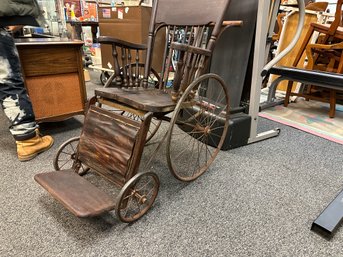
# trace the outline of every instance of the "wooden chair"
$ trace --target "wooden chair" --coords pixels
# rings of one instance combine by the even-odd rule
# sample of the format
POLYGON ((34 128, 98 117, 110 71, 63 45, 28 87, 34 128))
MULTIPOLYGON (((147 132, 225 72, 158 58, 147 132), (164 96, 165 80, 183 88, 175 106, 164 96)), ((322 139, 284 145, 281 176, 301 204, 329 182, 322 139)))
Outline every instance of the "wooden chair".
MULTIPOLYGON (((331 24, 327 24, 311 23, 309 28, 298 52, 293 63, 293 67, 297 67, 297 66, 307 47, 315 31, 319 33, 318 41, 319 40, 318 44, 327 44, 331 42, 338 42, 343 40, 343 28, 340 27, 342 20, 342 12, 343 0, 338 0, 335 13, 335 19, 331 24)), ((303 94, 291 93, 292 89, 293 81, 289 81, 287 85, 285 98, 284 102, 284 106, 287 107, 289 103, 290 95, 301 95, 303 94)), ((332 97, 336 94, 332 90, 330 100, 331 104, 329 117, 334 117, 334 101, 332 97)), ((308 58, 312 58, 314 65, 316 62, 316 58, 319 56, 315 52, 313 56, 310 50, 308 52, 310 57, 308 58)), ((308 68, 312 67, 312 64, 307 67, 308 68)), ((314 46, 313 45, 309 47, 309 49, 314 46)))
MULTIPOLYGON (((210 4, 206 1, 182 0, 171 1, 165 0, 159 0, 154 4, 149 31, 147 46, 136 45, 116 39, 107 37, 100 37, 99 42, 112 45, 115 72, 109 79, 104 88, 95 89, 95 93, 98 103, 108 105, 127 113, 131 116, 139 117, 148 112, 153 112, 153 118, 171 122, 167 136, 167 159, 169 168, 174 176, 180 180, 187 181, 193 180, 205 172, 214 159, 222 145, 227 128, 227 117, 225 117, 229 112, 228 94, 224 81, 215 74, 205 74, 217 39, 226 28, 241 25, 241 21, 223 21, 224 13, 230 1, 224 0, 217 0, 210 4), (173 143, 175 136, 180 129, 193 136, 188 139, 205 137, 200 142, 199 149, 207 151, 206 147, 200 147, 203 143, 214 146, 216 150, 210 154, 202 153, 192 156, 176 154, 185 152, 194 145, 185 142, 183 146, 176 147, 173 143), (155 42, 156 35, 161 31, 167 34, 164 50, 163 63, 158 76, 158 84, 151 83, 150 75, 152 71, 151 66, 154 45, 161 42, 155 42), (181 159, 187 162, 204 154, 207 160, 204 165, 198 165, 193 169, 184 166, 181 159), (210 114, 216 117, 219 113, 228 113, 221 117, 221 121, 213 121, 209 124, 204 124, 211 119, 203 117, 210 114), (207 135, 213 126, 218 126, 222 127, 216 131, 217 135, 211 138, 207 135), (171 74, 171 68, 174 60, 176 68, 175 73, 171 74), (172 119, 168 114, 173 112, 172 119), (183 118, 188 124, 183 124, 183 118), (144 65, 140 64, 144 59, 144 65), (138 69, 139 65, 143 69, 138 69)), ((196 148, 188 150, 189 153, 196 148)))
POLYGON ((311 22, 310 27, 304 39, 297 55, 294 61, 293 66, 296 67, 312 37, 314 33, 314 32, 318 32, 323 35, 322 36, 319 42, 317 43, 326 44, 334 39, 338 39, 343 40, 343 28, 341 27, 340 27, 342 20, 342 10, 343 0, 338 0, 336 8, 334 21, 330 24, 326 24, 312 23, 311 22))
MULTIPOLYGON (((325 45, 327 44, 309 44, 306 48, 306 52, 308 60, 307 69, 312 70, 317 70, 336 73, 343 74, 343 42, 340 43, 334 44, 325 45)), ((307 101, 311 99, 324 102, 328 102, 330 104, 329 115, 330 118, 334 118, 335 114, 336 107, 336 103, 337 99, 342 99, 342 91, 334 89, 330 89, 318 86, 307 85, 307 89, 302 93, 292 93, 287 90, 287 96, 293 95, 305 97, 307 101)))
MULTIPOLYGON (((283 25, 283 20, 286 15, 285 11, 281 13, 279 13, 277 17, 277 25, 278 29, 276 33, 272 36, 272 40, 275 41, 279 40, 282 31, 283 25)), ((319 2, 315 3, 310 3, 307 5, 306 6, 306 10, 315 11, 321 12, 327 8, 328 4, 327 2, 319 2)))
MULTIPOLYGON (((69 210, 76 215, 82 217, 98 215, 108 210, 115 209, 120 220, 130 222, 138 219, 150 208, 156 197, 159 186, 158 177, 153 172, 138 172, 144 146, 152 118, 170 122, 163 137, 154 152, 158 153, 162 144, 166 140, 166 153, 169 170, 180 181, 192 181, 204 173, 214 160, 223 145, 229 125, 229 99, 225 83, 218 75, 206 72, 217 39, 226 27, 242 25, 240 21, 222 22, 230 0, 214 0, 210 2, 203 0, 156 0, 153 5, 147 45, 140 45, 109 37, 102 37, 98 40, 103 44, 111 44, 114 61, 114 71, 104 87, 95 90, 95 96, 91 102, 96 104, 90 106, 80 138, 70 140, 60 148, 54 162, 57 170, 68 168, 68 172, 59 171, 37 174, 34 179, 41 185, 69 210), (74 173, 84 174, 91 170, 99 174, 121 188, 116 202, 93 186, 84 178, 74 173), (154 46, 159 43, 155 40, 157 32, 167 33, 162 67, 152 80, 151 64, 154 46), (66 167, 65 158, 59 158, 66 153, 66 147, 74 142, 78 142, 69 155, 71 166, 66 167), (173 59, 176 63, 176 74, 169 74, 173 59), (183 35, 177 36, 181 30, 183 35)), ((151 158, 145 166, 149 165, 151 158)))
POLYGON ((283 24, 283 20, 286 15, 286 13, 279 13, 277 16, 277 30, 275 34, 273 34, 272 39, 272 41, 278 41, 280 39, 281 31, 282 33, 283 24))
MULTIPOLYGON (((292 67, 295 59, 302 44, 302 42, 306 35, 311 23, 317 22, 318 18, 316 13, 323 12, 327 9, 328 3, 315 2, 317 3, 312 3, 307 5, 305 9, 306 9, 304 25, 301 35, 299 40, 293 49, 289 53, 286 58, 282 58, 277 65, 280 66, 285 66, 292 67)), ((295 29, 297 26, 299 19, 299 12, 291 9, 293 11, 287 12, 288 14, 285 19, 283 28, 277 48, 277 52, 280 52, 286 48, 294 37, 295 29)), ((287 87, 287 81, 283 81, 278 85, 278 89, 282 91, 286 91, 287 87)), ((277 76, 271 75, 269 81, 272 82, 276 79, 277 76)), ((302 56, 300 62, 304 61, 304 56, 302 56)))

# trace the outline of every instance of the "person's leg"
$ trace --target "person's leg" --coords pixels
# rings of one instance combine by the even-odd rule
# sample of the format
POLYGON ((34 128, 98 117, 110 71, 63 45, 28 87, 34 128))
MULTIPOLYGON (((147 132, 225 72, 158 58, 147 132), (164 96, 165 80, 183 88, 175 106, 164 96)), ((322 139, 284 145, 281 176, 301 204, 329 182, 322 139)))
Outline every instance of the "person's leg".
POLYGON ((10 122, 10 131, 17 143, 18 156, 20 160, 29 160, 36 156, 38 152, 41 152, 47 149, 52 145, 53 141, 51 137, 41 138, 38 134, 38 126, 36 122, 31 102, 27 93, 22 76, 19 57, 12 37, 4 28, 0 28, 0 102, 4 111, 10 122), (27 140, 31 141, 34 139, 43 139, 31 143, 28 149, 27 140))

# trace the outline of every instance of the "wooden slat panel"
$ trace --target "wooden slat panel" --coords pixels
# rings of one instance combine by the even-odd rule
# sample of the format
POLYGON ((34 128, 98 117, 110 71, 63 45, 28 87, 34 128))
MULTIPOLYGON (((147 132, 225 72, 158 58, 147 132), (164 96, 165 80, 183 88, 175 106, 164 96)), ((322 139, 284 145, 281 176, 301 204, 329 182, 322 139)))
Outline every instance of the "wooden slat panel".
POLYGON ((84 109, 84 104, 85 100, 83 95, 81 93, 79 77, 77 73, 71 73, 67 74, 63 74, 46 76, 32 77, 26 77, 26 84, 28 93, 32 102, 35 115, 37 120, 64 115, 76 112, 82 112, 84 109))
POLYGON ((128 169, 140 124, 120 115, 92 106, 86 117, 79 145, 79 157, 81 161, 95 169, 108 172, 115 172, 125 176, 128 169))
POLYGON ((25 72, 25 77, 44 75, 57 74, 77 72, 79 63, 74 60, 78 60, 77 52, 74 47, 67 47, 62 45, 58 46, 48 46, 18 46, 19 56, 20 54, 21 63, 25 72))

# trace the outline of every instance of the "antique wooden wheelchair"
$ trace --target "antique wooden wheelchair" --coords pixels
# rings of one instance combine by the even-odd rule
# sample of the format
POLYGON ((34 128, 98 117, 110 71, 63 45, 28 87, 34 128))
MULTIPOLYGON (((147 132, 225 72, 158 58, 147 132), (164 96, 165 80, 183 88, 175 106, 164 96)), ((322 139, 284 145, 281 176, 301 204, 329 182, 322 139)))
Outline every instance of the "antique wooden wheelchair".
POLYGON ((229 105, 227 89, 223 80, 217 74, 205 73, 218 36, 228 27, 241 25, 240 21, 223 22, 224 14, 229 4, 229 0, 217 0, 209 2, 204 0, 159 0, 154 3, 149 31, 147 46, 129 43, 109 37, 99 37, 99 43, 112 45, 114 61, 114 72, 103 87, 95 90, 95 96, 86 115, 80 138, 72 138, 61 146, 54 161, 55 172, 36 174, 35 180, 70 211, 78 217, 94 216, 115 209, 120 220, 124 222, 133 222, 146 213, 153 203, 157 195, 159 187, 159 178, 152 172, 138 172, 140 161, 145 143, 157 130, 161 120, 170 122, 166 133, 154 152, 158 152, 162 142, 166 141, 167 162, 170 170, 175 177, 182 181, 192 181, 204 173, 213 161, 222 147, 228 128, 229 105), (152 73, 151 64, 155 34, 164 28, 168 34, 166 42, 162 70, 152 73), (104 177, 121 189, 116 199, 96 187, 83 177, 81 177, 90 170, 104 177), (181 28, 186 32, 182 42, 174 42, 174 32, 181 28), (171 59, 176 50, 178 58, 174 75, 170 75, 171 59), (141 56, 146 56, 144 65, 141 64, 141 56))

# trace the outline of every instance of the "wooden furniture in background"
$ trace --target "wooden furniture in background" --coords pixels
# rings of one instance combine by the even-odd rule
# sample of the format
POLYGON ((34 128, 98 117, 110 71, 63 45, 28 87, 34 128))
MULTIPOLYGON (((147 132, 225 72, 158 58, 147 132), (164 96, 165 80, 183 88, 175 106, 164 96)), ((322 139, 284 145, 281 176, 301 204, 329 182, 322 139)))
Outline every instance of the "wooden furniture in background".
MULTIPOLYGON (((309 28, 311 23, 317 22, 318 18, 317 17, 317 13, 313 11, 315 6, 317 11, 321 10, 321 11, 325 11, 327 4, 327 2, 325 6, 321 3, 312 3, 305 7, 307 11, 305 17, 305 21, 301 36, 300 37, 298 42, 294 48, 283 58, 276 65, 279 66, 293 67, 295 57, 296 59, 298 52, 301 47, 303 41, 309 28)), ((299 12, 295 9, 286 15, 277 50, 278 53, 285 49, 287 47, 294 37, 298 22, 299 18, 299 12)), ((287 87, 287 82, 283 80, 278 86, 278 90, 286 91, 287 87)), ((302 68, 305 60, 305 55, 302 55, 298 65, 294 67, 298 67, 302 68)), ((274 75, 271 75, 269 81, 271 83, 278 77, 274 75)))
POLYGON ((36 118, 37 122, 62 120, 77 114, 83 114, 86 100, 86 94, 83 70, 81 48, 84 42, 80 41, 62 40, 58 38, 40 39, 33 39, 16 39, 16 44, 19 54, 27 90, 31 100, 36 118))
POLYGON ((340 26, 342 19, 342 10, 343 0, 338 0, 337 3, 334 21, 330 24, 320 24, 315 22, 311 23, 305 36, 301 42, 302 42, 295 59, 294 60, 293 65, 295 68, 298 64, 305 51, 306 47, 310 41, 314 33, 314 32, 318 32, 323 35, 318 43, 325 44, 331 40, 338 38, 342 40, 343 40, 343 27, 340 27, 340 26))
MULTIPOLYGON (((306 52, 308 60, 307 69, 311 70, 315 70, 331 72, 342 74, 343 72, 343 42, 335 44, 309 44, 306 48, 306 52)), ((290 86, 287 88, 285 100, 283 105, 287 106, 289 101, 290 96, 299 96, 304 97, 308 100, 315 100, 323 102, 327 102, 330 104, 329 115, 330 118, 334 118, 335 114, 336 107, 336 103, 337 99, 342 99, 342 90, 339 90, 331 88, 327 88, 319 86, 313 86, 309 84, 304 92, 292 92, 290 86)))
MULTIPOLYGON (((330 24, 320 24, 315 22, 310 24, 306 34, 302 41, 292 65, 294 67, 301 67, 304 63, 303 59, 305 55, 304 53, 306 48, 307 57, 310 59, 306 69, 333 71, 342 74, 342 67, 341 58, 342 54, 341 45, 339 44, 327 45, 333 43, 337 43, 343 40, 343 27, 340 27, 342 20, 342 12, 343 0, 338 0, 336 8, 334 21, 330 24), (320 44, 314 44, 308 45, 315 32, 319 33, 318 42, 320 44), (329 60, 327 64, 317 62, 318 58, 329 60)), ((287 85, 285 101, 283 106, 287 107, 289 102, 289 98, 291 95, 298 96, 303 96, 307 99, 312 99, 331 103, 330 105, 329 117, 333 118, 335 115, 335 110, 337 95, 336 90, 332 89, 328 90, 328 94, 326 94, 326 90, 320 90, 322 95, 318 96, 315 95, 311 92, 313 88, 309 85, 306 93, 292 93, 292 89, 293 81, 289 81, 287 85)))

